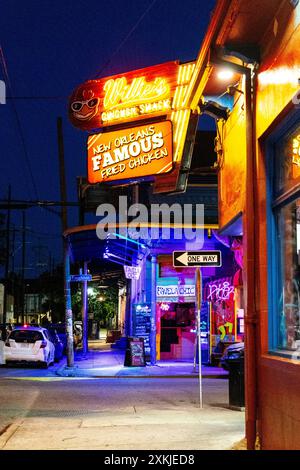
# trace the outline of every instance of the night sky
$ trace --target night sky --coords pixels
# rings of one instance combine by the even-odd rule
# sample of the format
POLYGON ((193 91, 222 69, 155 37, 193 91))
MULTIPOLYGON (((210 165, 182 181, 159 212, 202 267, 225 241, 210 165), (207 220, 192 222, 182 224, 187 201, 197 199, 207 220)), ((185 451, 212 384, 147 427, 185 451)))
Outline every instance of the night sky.
MULTIPOLYGON (((76 176, 86 174, 85 142, 88 135, 72 127, 67 118, 67 100, 72 90, 81 83, 98 75, 102 77, 177 59, 183 62, 195 59, 199 49, 215 4, 215 0, 66 0, 2 0, 0 11, 0 43, 5 59, 11 86, 6 95, 15 97, 14 101, 8 99, 6 105, 0 105, 0 198, 7 198, 8 183, 12 185, 12 199, 60 200, 56 126, 57 115, 63 117, 67 181, 68 201, 76 201, 76 176)), ((27 210, 27 277, 32 277, 46 268, 49 251, 59 262, 61 253, 60 218, 40 208, 27 210)), ((72 208, 69 212, 69 226, 77 225, 77 210, 72 208)), ((21 224, 21 211, 14 211, 13 221, 17 229, 21 224)), ((20 234, 16 242, 16 268, 19 268, 20 234)), ((0 79, 4 79, 3 67, 0 63, 0 79)))

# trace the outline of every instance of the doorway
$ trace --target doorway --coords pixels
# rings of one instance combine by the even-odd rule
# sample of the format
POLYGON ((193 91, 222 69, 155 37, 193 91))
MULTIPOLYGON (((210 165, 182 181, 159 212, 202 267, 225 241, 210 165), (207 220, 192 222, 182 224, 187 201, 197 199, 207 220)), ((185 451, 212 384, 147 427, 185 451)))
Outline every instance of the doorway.
POLYGON ((158 304, 158 314, 160 322, 160 360, 193 360, 194 354, 194 346, 196 337, 195 314, 195 302, 185 303, 162 302, 158 304))

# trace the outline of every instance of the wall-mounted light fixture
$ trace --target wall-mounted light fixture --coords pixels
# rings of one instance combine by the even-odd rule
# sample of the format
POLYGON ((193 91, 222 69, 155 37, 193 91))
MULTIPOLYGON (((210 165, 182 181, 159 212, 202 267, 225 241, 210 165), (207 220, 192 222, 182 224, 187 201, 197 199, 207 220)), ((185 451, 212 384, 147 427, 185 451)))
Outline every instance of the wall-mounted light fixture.
POLYGON ((201 115, 202 114, 207 114, 211 116, 215 119, 217 120, 221 119, 226 120, 228 119, 230 110, 227 108, 212 100, 208 100, 210 101, 202 101, 199 106, 201 115))
POLYGON ((233 78, 234 74, 233 70, 229 68, 222 68, 217 72, 217 76, 219 80, 226 81, 231 80, 233 78))

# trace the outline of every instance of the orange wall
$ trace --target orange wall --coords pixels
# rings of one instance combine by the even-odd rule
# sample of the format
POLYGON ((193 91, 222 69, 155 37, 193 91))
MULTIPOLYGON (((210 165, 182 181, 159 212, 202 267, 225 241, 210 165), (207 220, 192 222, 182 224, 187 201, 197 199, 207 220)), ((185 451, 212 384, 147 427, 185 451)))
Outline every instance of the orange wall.
POLYGON ((300 450, 300 414, 299 399, 300 393, 299 362, 291 363, 291 361, 278 358, 275 362, 272 358, 264 357, 260 360, 259 375, 259 380, 261 389, 260 398, 260 418, 259 422, 261 430, 261 443, 263 449, 284 450, 300 450))
MULTIPOLYGON (((257 326, 258 390, 259 425, 262 448, 267 449, 300 449, 300 361, 292 361, 268 354, 268 302, 267 249, 268 243, 266 215, 266 180, 263 138, 267 136, 279 115, 287 108, 293 108, 292 98, 300 88, 298 81, 300 76, 300 4, 293 12, 287 1, 273 19, 265 33, 261 47, 262 58, 258 73, 258 85, 256 97, 256 133, 257 139, 256 168, 256 218, 257 224, 256 241, 256 304, 259 321, 257 326)), ((243 107, 244 96, 240 95, 231 115, 222 129, 222 123, 218 124, 220 133, 223 137, 224 155, 220 160, 219 185, 219 224, 221 228, 240 212, 244 210, 245 198, 246 142, 245 115, 243 107)))
POLYGON ((257 136, 260 137, 271 124, 278 115, 292 99, 294 95, 300 87, 298 83, 298 78, 300 78, 300 56, 299 52, 300 42, 300 4, 289 17, 290 12, 290 8, 283 8, 278 13, 276 19, 278 23, 277 30, 277 35, 274 34, 275 29, 275 19, 272 21, 265 35, 262 48, 263 61, 259 69, 258 78, 257 111, 257 136))
MULTIPOLYGON (((259 424, 262 449, 300 449, 300 409, 299 405, 300 387, 300 363, 277 357, 268 354, 268 307, 267 246, 268 242, 266 218, 266 190, 265 157, 264 153, 263 140, 257 140, 257 192, 256 211, 258 223, 258 229, 256 241, 257 279, 256 277, 257 306, 259 319, 257 344, 258 354, 258 390, 259 424)), ((258 80, 256 120, 257 138, 267 135, 277 117, 287 106, 291 107, 291 99, 300 87, 296 81, 300 75, 300 29, 296 27, 300 19, 300 4, 289 19, 287 15, 291 8, 286 8, 279 11, 277 17, 278 25, 273 20, 266 32, 262 48, 263 58, 259 71, 258 80)))
MULTIPOLYGON (((235 104, 229 118, 224 125, 221 121, 218 124, 219 131, 223 145, 223 156, 219 161, 221 170, 219 173, 219 225, 221 229, 225 225, 241 211, 243 211, 245 202, 245 180, 246 158, 246 138, 245 115, 244 94, 237 93, 234 99, 235 104)), ((243 88, 242 83, 238 88, 243 88)))

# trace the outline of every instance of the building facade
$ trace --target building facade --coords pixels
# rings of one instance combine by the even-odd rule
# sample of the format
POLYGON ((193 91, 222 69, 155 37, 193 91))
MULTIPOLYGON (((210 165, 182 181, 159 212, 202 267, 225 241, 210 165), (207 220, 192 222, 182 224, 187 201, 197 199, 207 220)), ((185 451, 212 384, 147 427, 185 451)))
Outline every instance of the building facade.
POLYGON ((210 75, 203 84, 199 84, 198 94, 214 96, 220 104, 221 86, 223 82, 223 93, 230 95, 232 99, 229 113, 224 119, 216 117, 219 182, 219 234, 230 237, 237 236, 242 237, 243 257, 242 270, 243 284, 242 293, 245 305, 246 436, 249 449, 253 449, 258 437, 262 449, 300 449, 300 410, 298 405, 300 393, 300 341, 299 326, 300 322, 299 229, 300 218, 299 205, 299 155, 300 129, 299 88, 300 68, 299 57, 300 35, 299 31, 300 7, 299 2, 285 1, 273 1, 249 2, 241 1, 218 1, 208 32, 201 49, 203 58, 208 41, 210 53, 202 63, 210 67, 210 75), (222 81, 217 78, 223 67, 232 70, 232 76, 222 81))

